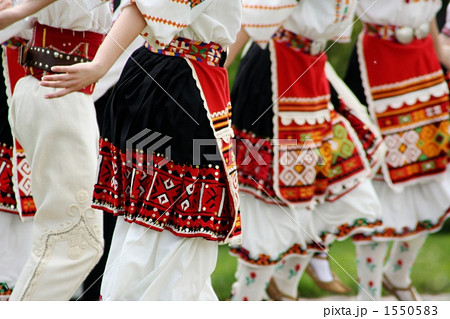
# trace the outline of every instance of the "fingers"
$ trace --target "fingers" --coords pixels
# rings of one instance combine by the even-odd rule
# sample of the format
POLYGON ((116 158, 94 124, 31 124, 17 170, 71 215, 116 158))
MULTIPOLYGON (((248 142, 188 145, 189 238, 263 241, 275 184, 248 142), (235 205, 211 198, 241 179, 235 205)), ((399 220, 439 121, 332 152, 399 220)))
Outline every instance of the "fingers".
POLYGON ((45 96, 46 99, 50 99, 62 97, 66 95, 75 91, 74 89, 62 89, 64 90, 59 90, 52 93, 50 93, 46 95, 45 96))
POLYGON ((68 74, 53 74, 44 76, 40 82, 40 86, 58 89, 63 89, 47 94, 45 98, 49 99, 61 97, 65 95, 76 91, 84 87, 84 86, 77 81, 76 78, 74 79, 68 74))
POLYGON ((0 0, 0 11, 7 8, 12 6, 12 2, 9 0, 0 0))
POLYGON ((59 73, 65 73, 69 74, 72 73, 76 73, 76 63, 75 65, 69 66, 54 66, 51 68, 52 72, 59 73))
POLYGON ((72 67, 68 66, 57 66, 52 68, 52 71, 57 72, 62 72, 62 73, 46 75, 41 78, 40 85, 46 87, 60 89, 64 89, 52 93, 46 96, 46 98, 55 98, 63 96, 67 94, 78 90, 84 87, 76 75, 76 71, 72 67), (73 73, 65 73, 69 71, 73 73))
POLYGON ((61 97, 73 92, 77 91, 83 88, 85 86, 82 84, 77 84, 77 82, 71 81, 47 81, 43 80, 39 82, 41 86, 46 87, 58 89, 63 89, 48 94, 44 97, 48 99, 49 99, 61 97))
POLYGON ((57 74, 50 74, 43 76, 40 82, 41 86, 50 88, 63 89, 47 94, 46 99, 61 97, 65 95, 82 89, 88 85, 95 83, 95 79, 88 75, 96 71, 94 67, 88 63, 81 63, 68 66, 55 66, 50 69, 57 74))
POLYGON ((75 83, 68 81, 40 81, 40 85, 45 87, 54 88, 65 88, 72 87, 76 84, 75 83))
POLYGON ((71 77, 69 74, 63 73, 65 74, 56 74, 46 75, 42 77, 42 81, 48 82, 59 81, 70 81, 71 77))

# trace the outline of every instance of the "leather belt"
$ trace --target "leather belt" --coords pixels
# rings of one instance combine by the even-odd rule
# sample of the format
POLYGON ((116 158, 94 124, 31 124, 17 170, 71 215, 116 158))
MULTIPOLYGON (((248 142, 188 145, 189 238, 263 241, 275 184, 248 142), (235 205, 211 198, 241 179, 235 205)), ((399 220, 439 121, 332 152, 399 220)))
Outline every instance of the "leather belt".
POLYGON ((23 45, 21 48, 19 57, 21 65, 38 69, 49 72, 52 72, 51 69, 54 66, 65 66, 91 61, 89 59, 75 55, 68 54, 47 48, 32 46, 23 45))

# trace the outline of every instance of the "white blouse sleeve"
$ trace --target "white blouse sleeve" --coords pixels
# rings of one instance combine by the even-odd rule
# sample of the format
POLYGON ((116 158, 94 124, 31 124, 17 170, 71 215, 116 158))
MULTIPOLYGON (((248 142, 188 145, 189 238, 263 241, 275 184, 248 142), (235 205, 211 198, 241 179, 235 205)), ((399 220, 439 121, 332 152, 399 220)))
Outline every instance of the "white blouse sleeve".
POLYGON ((102 4, 111 2, 109 1, 111 0, 78 0, 76 1, 78 5, 81 5, 88 10, 91 10, 102 4))
POLYGON ((264 48, 272 36, 282 24, 292 13, 301 0, 242 0, 242 4, 243 8, 242 13, 242 25, 245 29, 247 33, 255 43, 257 43, 264 48))
POLYGON ((14 36, 22 36, 23 33, 32 33, 26 31, 31 31, 32 25, 30 24, 28 19, 24 19, 17 22, 2 30, 0 30, 0 43, 2 43, 14 36))
MULTIPOLYGON (((175 0, 126 0, 122 7, 135 3, 148 24, 141 34, 151 46, 158 48, 163 48, 168 46, 177 33, 191 25, 215 0, 191 0, 187 1, 175 0)), ((228 0, 219 0, 223 2, 228 0)))

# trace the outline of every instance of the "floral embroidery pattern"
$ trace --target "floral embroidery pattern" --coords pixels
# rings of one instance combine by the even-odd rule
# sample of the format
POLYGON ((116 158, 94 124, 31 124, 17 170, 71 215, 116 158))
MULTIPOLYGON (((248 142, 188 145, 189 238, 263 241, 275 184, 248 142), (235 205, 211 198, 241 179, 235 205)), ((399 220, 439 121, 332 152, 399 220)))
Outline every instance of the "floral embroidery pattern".
POLYGON ((335 23, 337 23, 340 21, 342 21, 347 18, 348 14, 349 6, 350 2, 349 0, 345 0, 345 4, 343 0, 337 0, 336 3, 335 23))
POLYGON ((400 251, 403 252, 408 252, 409 250, 409 244, 407 242, 403 242, 401 246, 400 247, 400 251))
POLYGON ((289 274, 288 279, 290 279, 296 276, 300 270, 301 268, 300 264, 296 264, 294 268, 289 270, 289 274))
POLYGON ((403 264, 402 260, 400 258, 395 265, 394 263, 394 272, 400 270, 402 268, 403 264))
POLYGON ((189 2, 191 9, 200 4, 205 0, 189 0, 189 2))
POLYGON ((254 283, 257 277, 257 274, 255 272, 251 272, 246 278, 246 285, 248 286, 253 283, 254 283))
POLYGON ((373 295, 371 296, 375 296, 376 290, 377 290, 375 286, 374 288, 374 284, 373 281, 369 281, 368 284, 368 288, 370 292, 373 295))
POLYGON ((275 271, 279 271, 284 268, 285 264, 285 260, 283 260, 275 267, 275 271))
POLYGON ((376 266, 373 262, 372 258, 368 257, 367 256, 366 263, 366 264, 370 271, 373 272, 373 271, 376 266))
POLYGON ((213 66, 219 66, 221 61, 221 55, 223 51, 222 47, 214 43, 204 43, 200 41, 195 41, 183 38, 184 37, 175 37, 171 42, 165 49, 161 49, 155 48, 151 46, 147 43, 145 43, 145 47, 150 51, 156 53, 164 55, 172 56, 181 57, 200 62, 205 62, 213 66))
POLYGON ((6 283, 0 283, 0 295, 10 295, 12 291, 8 286, 6 283))

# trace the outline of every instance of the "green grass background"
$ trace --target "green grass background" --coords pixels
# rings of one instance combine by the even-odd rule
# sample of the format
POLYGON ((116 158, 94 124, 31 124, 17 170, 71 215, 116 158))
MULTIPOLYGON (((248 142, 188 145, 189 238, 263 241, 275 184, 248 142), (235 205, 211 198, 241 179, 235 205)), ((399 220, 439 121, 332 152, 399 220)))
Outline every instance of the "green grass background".
MULTIPOLYGON (((450 255, 449 251, 450 243, 450 234, 448 231, 448 222, 446 228, 439 233, 430 235, 421 250, 412 271, 412 279, 415 286, 419 293, 426 294, 445 294, 450 293, 450 255)), ((330 266, 337 275, 344 283, 352 288, 352 292, 348 295, 357 295, 357 280, 355 252, 355 247, 351 240, 346 240, 342 242, 335 242, 331 247, 329 253, 330 257, 330 266)), ((234 274, 236 270, 237 259, 229 254, 229 250, 228 246, 220 246, 218 260, 216 268, 212 276, 212 284, 218 296, 219 300, 225 300, 230 296, 232 283, 234 282, 234 274)), ((318 298, 332 295, 331 294, 318 288, 305 272, 299 284, 299 292, 301 297, 306 298, 318 298)))

